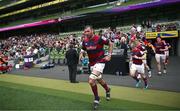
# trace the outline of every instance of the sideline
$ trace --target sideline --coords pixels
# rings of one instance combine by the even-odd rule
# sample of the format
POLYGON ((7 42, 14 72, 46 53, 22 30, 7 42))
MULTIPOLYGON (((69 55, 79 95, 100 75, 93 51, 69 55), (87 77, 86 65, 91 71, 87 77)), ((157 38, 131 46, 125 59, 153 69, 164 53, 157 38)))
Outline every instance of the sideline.
MULTIPOLYGON (((134 88, 118 86, 111 86, 113 85, 109 86, 112 88, 111 97, 117 99, 127 100, 137 102, 141 102, 145 103, 158 105, 172 107, 180 108, 180 104, 179 106, 180 100, 180 93, 176 92, 162 91, 158 90, 154 90, 148 89, 146 90, 138 88, 134 88)), ((5 82, 13 83, 18 84, 33 86, 52 89, 59 90, 61 90, 79 93, 84 94, 92 95, 91 89, 87 83, 83 82, 76 84, 69 83, 69 81, 52 79, 36 77, 31 77, 23 76, 8 74, 2 74, 4 75, 0 75, 0 81, 5 82)), ((104 96, 104 91, 102 87, 98 86, 100 96, 104 96)))

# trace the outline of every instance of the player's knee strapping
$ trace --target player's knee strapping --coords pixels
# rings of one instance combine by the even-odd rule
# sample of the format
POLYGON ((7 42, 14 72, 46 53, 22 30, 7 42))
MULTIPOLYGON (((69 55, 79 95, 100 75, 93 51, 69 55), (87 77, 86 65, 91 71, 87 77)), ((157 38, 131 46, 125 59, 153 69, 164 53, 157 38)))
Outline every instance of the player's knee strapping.
POLYGON ((91 73, 89 77, 89 78, 97 80, 97 79, 101 79, 102 77, 102 75, 100 74, 98 75, 91 73))

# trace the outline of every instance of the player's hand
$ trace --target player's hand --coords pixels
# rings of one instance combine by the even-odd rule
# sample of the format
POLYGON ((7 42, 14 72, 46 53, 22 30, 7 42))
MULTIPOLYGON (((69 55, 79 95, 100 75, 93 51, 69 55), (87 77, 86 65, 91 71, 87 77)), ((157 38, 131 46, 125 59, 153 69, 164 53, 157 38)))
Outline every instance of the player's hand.
POLYGON ((139 57, 135 55, 134 54, 133 58, 138 59, 139 59, 139 57))
POLYGON ((111 59, 111 55, 108 55, 103 58, 107 61, 110 61, 111 59))

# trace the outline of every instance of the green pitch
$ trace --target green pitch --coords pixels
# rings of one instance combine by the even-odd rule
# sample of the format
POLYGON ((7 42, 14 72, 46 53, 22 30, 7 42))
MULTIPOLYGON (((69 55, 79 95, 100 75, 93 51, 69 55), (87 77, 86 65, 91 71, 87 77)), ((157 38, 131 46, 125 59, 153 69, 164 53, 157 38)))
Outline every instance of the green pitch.
MULTIPOLYGON (((71 84, 67 81, 58 80, 42 78, 30 77, 10 75, 0 75, 0 110, 6 110, 10 109, 17 110, 39 110, 37 109, 46 110, 92 110, 92 103, 93 97, 90 88, 87 83, 71 84)), ((112 90, 112 97, 111 101, 106 101, 104 97, 105 94, 102 88, 99 87, 100 91, 101 101, 99 108, 101 110, 176 110, 180 109, 179 102, 180 104, 180 93, 171 92, 154 90, 147 90, 132 88, 123 87, 115 86, 111 86, 112 90)))

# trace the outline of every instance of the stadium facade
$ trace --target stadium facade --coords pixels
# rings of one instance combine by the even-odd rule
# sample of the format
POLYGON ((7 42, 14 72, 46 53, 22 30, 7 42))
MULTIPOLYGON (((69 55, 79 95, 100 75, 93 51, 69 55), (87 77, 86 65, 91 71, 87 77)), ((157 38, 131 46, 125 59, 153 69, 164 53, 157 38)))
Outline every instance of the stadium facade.
MULTIPOLYGON (((2 0, 0 3, 0 32, 1 38, 4 38, 15 35, 19 35, 35 33, 42 33, 46 32, 53 33, 59 33, 60 36, 72 33, 81 33, 82 29, 87 25, 92 25, 96 29, 103 29, 109 27, 115 27, 123 31, 128 32, 129 28, 134 24, 138 26, 142 26, 145 24, 150 22, 151 25, 164 24, 162 25, 175 24, 177 29, 170 30, 175 32, 166 32, 161 33, 151 30, 147 29, 148 35, 167 35, 169 36, 164 36, 167 41, 174 45, 173 55, 180 55, 180 41, 179 37, 180 21, 179 23, 180 17, 180 9, 179 11, 180 0, 97 0, 83 0, 85 1, 79 0, 45 0, 47 1, 39 0, 17 0, 14 2, 7 0, 2 0)), ((156 37, 149 37, 150 40, 156 37)))

